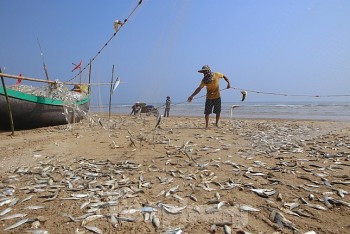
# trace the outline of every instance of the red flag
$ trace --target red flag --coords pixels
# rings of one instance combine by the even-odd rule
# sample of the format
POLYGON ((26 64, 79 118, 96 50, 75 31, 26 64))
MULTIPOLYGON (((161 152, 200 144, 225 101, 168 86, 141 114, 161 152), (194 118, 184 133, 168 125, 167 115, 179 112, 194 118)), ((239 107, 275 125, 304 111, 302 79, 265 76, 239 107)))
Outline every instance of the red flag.
MULTIPOLYGON (((75 66, 75 67, 72 71, 72 72, 77 69, 80 68, 81 68, 82 63, 82 59, 79 64, 75 66)), ((73 65, 75 65, 74 63, 73 65)))
MULTIPOLYGON (((22 79, 18 79, 15 85, 19 85, 22 81, 22 79)), ((22 76, 22 72, 21 74, 18 75, 21 76, 22 76)))

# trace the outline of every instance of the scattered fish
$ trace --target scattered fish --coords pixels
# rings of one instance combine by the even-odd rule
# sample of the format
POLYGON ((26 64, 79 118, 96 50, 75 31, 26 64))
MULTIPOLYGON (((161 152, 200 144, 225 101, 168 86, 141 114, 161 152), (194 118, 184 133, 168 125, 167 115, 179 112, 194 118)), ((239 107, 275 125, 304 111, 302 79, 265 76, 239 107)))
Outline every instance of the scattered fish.
POLYGON ((14 229, 20 226, 28 221, 30 219, 23 219, 10 226, 4 229, 5 231, 8 230, 14 229))

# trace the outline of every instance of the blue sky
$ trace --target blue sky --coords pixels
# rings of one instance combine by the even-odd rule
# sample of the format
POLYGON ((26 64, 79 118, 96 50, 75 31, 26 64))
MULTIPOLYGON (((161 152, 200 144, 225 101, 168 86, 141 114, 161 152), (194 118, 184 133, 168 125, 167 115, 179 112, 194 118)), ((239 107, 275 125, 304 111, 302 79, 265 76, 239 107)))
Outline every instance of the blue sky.
MULTIPOLYGON (((212 70, 224 73, 230 80, 233 87, 264 92, 310 95, 350 95, 350 1, 343 0, 214 0, 144 0, 141 5, 124 26, 95 60, 92 66, 92 83, 109 82, 111 78, 112 66, 115 65, 115 76, 119 76, 122 82, 113 95, 113 103, 118 104, 142 101, 149 103, 163 102, 168 94, 174 103, 183 103, 198 86, 202 77, 197 71, 204 64, 210 65, 212 70)), ((83 67, 94 57, 114 32, 113 23, 115 19, 124 20, 137 4, 138 0, 101 1, 85 0, 65 0, 55 1, 33 0, 1 0, 0 5, 1 46, 0 65, 4 73, 46 79, 42 66, 43 58, 40 54, 39 40, 50 78, 62 81, 70 80, 77 73, 72 73, 73 64, 83 60, 83 67)), ((317 98, 282 96, 248 93, 247 101, 326 101, 349 100, 349 97, 333 98, 317 98)), ((107 104, 109 99, 109 86, 93 86, 93 103, 107 104)), ((222 92, 223 102, 237 102, 240 98, 239 91, 230 89, 222 92)), ((82 74, 83 80, 88 79, 87 69, 82 74)), ((223 79, 220 84, 223 89, 226 84, 223 79)), ((7 80, 8 84, 14 84, 15 80, 7 80)), ((204 95, 206 90, 202 90, 198 96, 204 95)), ((195 101, 204 101, 204 97, 195 101)))

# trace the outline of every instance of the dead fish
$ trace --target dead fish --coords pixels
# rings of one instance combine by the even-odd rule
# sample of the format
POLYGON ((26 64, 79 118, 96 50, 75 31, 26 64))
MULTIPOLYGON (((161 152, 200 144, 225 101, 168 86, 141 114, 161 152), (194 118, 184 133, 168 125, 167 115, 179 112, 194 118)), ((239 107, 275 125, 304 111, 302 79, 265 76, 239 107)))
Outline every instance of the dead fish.
POLYGON ((46 230, 40 229, 37 229, 33 230, 27 230, 26 233, 39 234, 48 234, 50 233, 46 230))
POLYGON ((178 192, 179 186, 178 184, 177 186, 170 188, 168 192, 165 193, 165 197, 169 196, 171 194, 176 192, 177 190, 178 192))
POLYGON ((197 185, 203 188, 204 190, 209 191, 213 191, 217 190, 214 188, 210 188, 208 185, 209 184, 199 184, 201 185, 197 185))
POLYGON ((156 196, 157 197, 164 195, 165 195, 166 191, 165 193, 165 190, 163 190, 159 192, 156 196))
POLYGON ((9 208, 7 208, 0 213, 0 216, 2 216, 10 212, 12 209, 10 206, 9 208))
POLYGON ((87 223, 98 219, 104 217, 104 215, 92 215, 86 218, 82 221, 82 226, 85 226, 86 223, 87 225, 87 223))
POLYGON ((284 206, 290 209, 291 210, 292 210, 300 205, 298 204, 300 203, 290 203, 284 202, 283 205, 284 206))
POLYGON ((185 200, 180 196, 176 194, 171 195, 178 201, 181 202, 185 200))
POLYGON ((313 218, 313 216, 304 212, 304 210, 300 209, 296 210, 294 212, 299 215, 305 217, 309 218, 313 218))
POLYGON ((157 119, 157 122, 154 128, 155 129, 160 126, 161 121, 162 117, 162 115, 159 115, 157 119))
POLYGON ((85 226, 83 227, 90 231, 98 234, 102 234, 103 233, 102 230, 99 229, 99 228, 92 226, 85 226))
POLYGON ((287 227, 295 231, 299 231, 298 230, 292 222, 288 220, 278 211, 274 209, 271 213, 270 216, 270 220, 274 222, 279 226, 282 228, 287 227))
POLYGON ((276 191, 272 189, 249 189, 254 192, 258 195, 266 198, 276 193, 276 191))
POLYGON ((344 198, 346 193, 347 195, 348 193, 348 192, 342 189, 337 189, 339 190, 336 190, 338 195, 342 198, 344 198))
POLYGON ((316 204, 307 203, 306 205, 305 203, 305 205, 315 209, 322 210, 326 210, 328 209, 320 205, 316 204))
POLYGON ((18 218, 22 218, 26 216, 28 214, 12 214, 14 215, 9 215, 4 217, 0 219, 0 221, 11 219, 18 218))
POLYGON ((153 225, 157 230, 160 226, 160 221, 158 217, 154 216, 153 215, 152 222, 153 225))
POLYGON ((89 194, 71 194, 72 197, 77 198, 84 198, 89 197, 89 194))
POLYGON ((86 207, 88 204, 89 206, 90 200, 89 200, 85 202, 80 206, 80 209, 82 209, 86 207))
POLYGON ((333 207, 332 204, 343 205, 348 206, 346 207, 350 207, 350 203, 340 200, 337 200, 331 197, 324 196, 324 201, 325 205, 329 208, 332 208, 333 207))
POLYGON ((260 210, 247 205, 242 205, 238 208, 240 208, 240 210, 244 211, 259 212, 260 210))
POLYGON ((199 200, 192 194, 190 194, 189 197, 190 199, 196 202, 199 200))
POLYGON ((332 186, 328 179, 324 178, 321 178, 324 183, 327 187, 332 187, 332 186))
POLYGON ((217 226, 214 224, 213 224, 210 229, 210 234, 215 234, 217 230, 217 226))
POLYGON ((218 210, 222 207, 228 204, 229 204, 229 203, 225 201, 222 201, 217 204, 217 208, 218 210))
POLYGON ((244 101, 247 95, 247 91, 242 90, 241 92, 242 96, 241 101, 244 101))
POLYGON ((224 233, 227 234, 231 234, 232 233, 231 229, 229 225, 224 225, 224 233))
POLYGON ((23 219, 10 226, 4 229, 5 230, 10 230, 16 228, 25 223, 30 219, 23 219))
POLYGON ((135 222, 138 221, 134 218, 123 217, 115 216, 115 217, 118 221, 131 222, 135 222))
POLYGON ((186 209, 187 206, 179 207, 167 204, 159 203, 158 206, 163 209, 167 212, 171 214, 178 214, 182 212, 182 210, 186 209))
POLYGON ((32 195, 31 195, 27 197, 22 200, 21 202, 24 202, 29 200, 34 196, 32 195))
POLYGON ((36 205, 31 205, 33 206, 28 206, 23 209, 36 210, 46 208, 44 206, 36 205))
POLYGON ((11 203, 15 198, 5 198, 4 200, 0 201, 0 207, 7 204, 11 203))

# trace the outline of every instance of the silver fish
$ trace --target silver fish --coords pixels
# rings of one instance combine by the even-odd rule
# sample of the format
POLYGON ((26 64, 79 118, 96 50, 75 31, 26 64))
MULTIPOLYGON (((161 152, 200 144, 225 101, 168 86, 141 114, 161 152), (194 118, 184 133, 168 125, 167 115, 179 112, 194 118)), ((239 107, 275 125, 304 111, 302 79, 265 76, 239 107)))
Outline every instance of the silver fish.
POLYGON ((170 188, 168 192, 165 193, 165 197, 169 196, 171 194, 176 192, 177 190, 178 192, 179 186, 178 184, 177 186, 170 188))
POLYGON ((182 212, 182 210, 183 210, 188 206, 178 207, 166 204, 160 203, 159 202, 158 206, 163 209, 167 212, 173 214, 178 214, 182 212))
POLYGON ((285 218, 279 211, 275 210, 273 210, 270 215, 270 220, 276 223, 281 227, 287 227, 293 230, 298 231, 298 230, 293 223, 285 218))
POLYGON ((12 209, 10 206, 9 208, 7 208, 0 213, 0 216, 2 216, 10 212, 12 209))
POLYGON ((240 210, 244 211, 259 212, 260 210, 247 205, 242 205, 238 208, 240 208, 240 210))
POLYGON ((154 227, 158 229, 160 226, 160 221, 158 217, 154 216, 153 215, 152 221, 152 225, 153 223, 154 227))
POLYGON ((227 234, 231 234, 232 233, 231 228, 229 225, 224 225, 224 233, 227 234))
POLYGON ((25 223, 30 219, 23 219, 14 224, 4 229, 5 230, 10 230, 16 228, 25 223))
POLYGON ((272 189, 249 189, 254 192, 258 195, 266 198, 267 197, 272 195, 276 193, 276 191, 272 189))
POLYGON ((34 230, 27 230, 26 233, 39 234, 48 234, 50 233, 46 230, 41 229, 38 229, 34 230))
POLYGON ((36 210, 46 208, 44 206, 36 205, 31 205, 33 206, 28 206, 23 209, 36 210))
POLYGON ((29 200, 34 196, 32 195, 31 195, 27 197, 22 200, 21 202, 24 202, 29 200))
POLYGON ((102 230, 99 229, 99 228, 92 226, 85 226, 83 227, 90 231, 98 234, 102 234, 103 233, 102 230))
POLYGON ((104 217, 104 215, 92 215, 86 218, 82 221, 82 226, 85 226, 86 223, 87 225, 87 223, 98 219, 104 217))
POLYGON ((14 199, 15 198, 5 198, 4 200, 0 201, 0 207, 7 204, 11 203, 14 199))
POLYGON ((0 219, 0 221, 11 219, 17 218, 21 218, 26 216, 26 214, 12 214, 14 215, 9 215, 4 217, 0 219))

